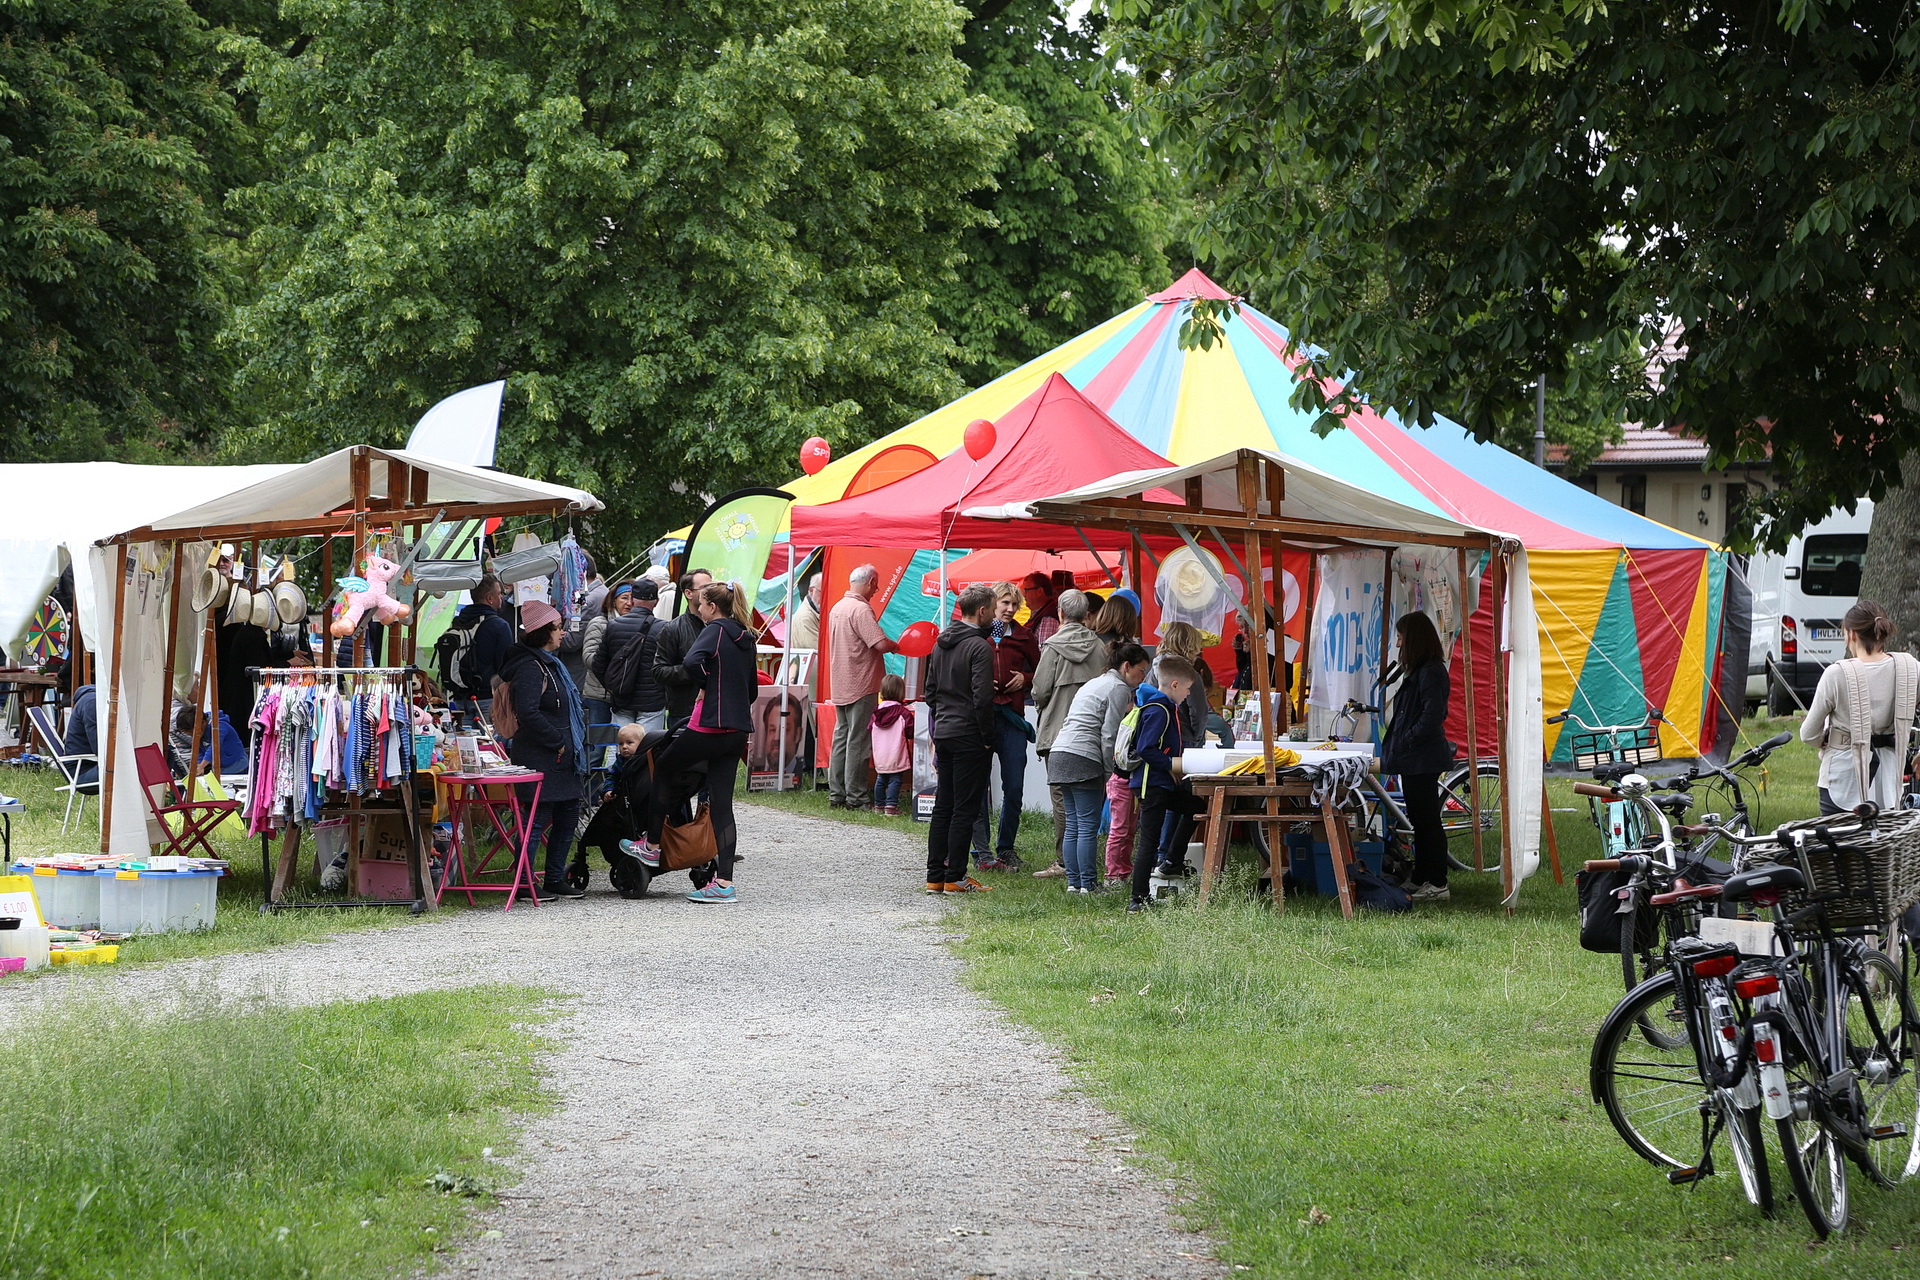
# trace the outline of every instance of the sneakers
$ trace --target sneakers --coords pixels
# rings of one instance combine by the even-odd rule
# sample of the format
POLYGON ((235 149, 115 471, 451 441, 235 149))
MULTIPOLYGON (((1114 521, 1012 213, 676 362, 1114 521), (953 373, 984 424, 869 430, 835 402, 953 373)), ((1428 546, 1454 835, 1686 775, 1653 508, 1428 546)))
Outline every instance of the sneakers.
POLYGON ((582 887, 577 887, 568 881, 545 881, 541 886, 539 893, 543 897, 584 898, 587 891, 582 887))
POLYGON ((1174 864, 1162 862, 1158 864, 1155 869, 1156 874, 1165 879, 1182 879, 1190 877, 1192 873, 1191 869, 1186 863, 1174 864))
POLYGON ((930 881, 925 883, 925 893, 931 895, 938 895, 944 893, 947 887, 945 882, 930 881))
POLYGON ((1127 909, 1128 913, 1145 913, 1149 908, 1149 901, 1145 899, 1135 898, 1129 901, 1127 909))
POLYGON ((945 885, 944 892, 951 893, 988 892, 991 888, 979 882, 970 876, 966 876, 961 882, 952 882, 945 885))
POLYGON ((900 809, 898 805, 887 805, 882 807, 879 811, 883 816, 890 817, 896 817, 900 816, 900 809))
POLYGON ((1057 878, 1064 877, 1068 874, 1063 864, 1059 862, 1055 863, 1039 871, 1033 873, 1034 878, 1057 878))
POLYGON ((837 810, 847 808, 846 803, 839 799, 830 797, 828 805, 829 810, 837 810))
POLYGON ((1017 854, 1009 854, 999 858, 1000 869, 1012 873, 1017 873, 1026 871, 1026 865, 1023 860, 1019 858, 1017 854))
POLYGON ((720 886, 716 880, 701 888, 685 895, 689 902, 708 904, 733 903, 738 901, 736 890, 732 885, 720 886))
POLYGON ((1444 902, 1450 900, 1450 889, 1445 885, 1417 884, 1410 887, 1409 894, 1412 901, 1416 903, 1425 902, 1444 902))
POLYGON ((622 852, 634 857, 651 868, 656 868, 660 865, 661 851, 643 837, 637 840, 620 840, 619 847, 622 852))

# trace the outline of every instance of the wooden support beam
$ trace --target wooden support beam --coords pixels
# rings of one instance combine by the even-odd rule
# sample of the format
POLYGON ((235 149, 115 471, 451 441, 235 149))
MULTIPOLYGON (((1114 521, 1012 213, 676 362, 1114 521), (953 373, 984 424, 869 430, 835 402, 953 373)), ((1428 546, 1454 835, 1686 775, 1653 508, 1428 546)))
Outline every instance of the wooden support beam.
POLYGON ((1391 546, 1410 544, 1486 548, 1491 540, 1485 535, 1448 535, 1316 521, 1284 519, 1231 513, 1198 513, 1163 506, 1144 509, 1123 508, 1104 499, 1098 504, 1040 502, 1033 506, 1035 520, 1125 531, 1140 525, 1208 524, 1231 529, 1271 533, 1294 534, 1309 538, 1342 538, 1391 546))
MULTIPOLYGON (((156 540, 211 541, 241 537, 321 537, 346 535, 351 530, 354 512, 344 507, 322 516, 160 530, 147 527, 102 540, 105 544, 156 540)), ((432 518, 442 511, 449 523, 487 518, 529 515, 559 515, 572 508, 572 503, 562 499, 546 499, 517 503, 469 503, 447 502, 379 513, 376 523, 383 528, 432 518)))

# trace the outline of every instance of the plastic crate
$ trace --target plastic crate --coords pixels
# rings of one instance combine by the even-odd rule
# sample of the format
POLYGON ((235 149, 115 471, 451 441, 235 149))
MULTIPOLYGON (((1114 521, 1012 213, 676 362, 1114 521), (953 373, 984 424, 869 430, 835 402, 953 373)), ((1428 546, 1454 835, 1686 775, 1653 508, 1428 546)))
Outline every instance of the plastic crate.
POLYGON ((155 872, 149 871, 123 871, 103 874, 100 883, 100 929, 112 933, 144 934, 212 928, 216 920, 218 871, 155 872))
POLYGON ((100 872, 79 870, 58 870, 54 868, 16 863, 12 869, 14 874, 32 876, 33 889, 40 908, 43 921, 51 927, 76 930, 101 928, 100 872))
POLYGON ((76 965, 107 964, 117 962, 118 945, 99 945, 94 947, 68 951, 51 951, 49 958, 53 965, 76 965))
MULTIPOLYGON (((1293 832, 1286 837, 1294 878, 1303 885, 1311 885, 1317 895, 1329 897, 1337 897, 1338 889, 1330 847, 1325 841, 1313 839, 1310 832, 1293 832), (1310 855, 1312 863, 1312 878, 1304 876, 1302 864, 1310 855)), ((1385 847, 1382 841, 1356 841, 1353 846, 1356 859, 1376 875, 1383 874, 1385 847)))
POLYGON ((408 863, 368 859, 356 859, 354 889, 355 897, 383 901, 407 901, 413 898, 408 863))
POLYGON ((22 972, 26 964, 26 958, 17 956, 0 957, 0 973, 22 972))

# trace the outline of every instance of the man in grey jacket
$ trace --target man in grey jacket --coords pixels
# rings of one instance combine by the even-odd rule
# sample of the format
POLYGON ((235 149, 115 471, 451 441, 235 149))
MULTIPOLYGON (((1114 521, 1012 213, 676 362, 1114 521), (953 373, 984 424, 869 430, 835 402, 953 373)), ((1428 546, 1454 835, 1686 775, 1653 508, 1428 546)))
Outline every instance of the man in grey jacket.
POLYGON ((658 628, 654 660, 654 678, 664 693, 667 729, 684 722, 689 718, 700 691, 700 682, 686 672, 684 665, 687 653, 706 625, 693 610, 693 599, 697 592, 712 582, 712 575, 704 569, 693 569, 680 579, 677 604, 684 610, 664 627, 658 628))
POLYGON ((994 697, 994 651, 988 628, 995 602, 992 591, 976 585, 960 593, 957 618, 939 638, 929 662, 925 696, 931 710, 937 781, 936 797, 929 824, 926 892, 931 893, 980 891, 984 887, 967 874, 972 831, 990 781, 995 718, 994 697))
MULTIPOLYGON (((1037 714, 1037 752, 1044 762, 1078 689, 1107 669, 1107 645, 1084 624, 1088 611, 1087 596, 1077 589, 1065 590, 1056 599, 1059 627, 1043 643, 1031 690, 1037 714)), ((1061 787, 1050 785, 1057 859, 1052 865, 1033 874, 1039 878, 1063 876, 1066 871, 1060 859, 1065 833, 1065 796, 1061 787)))

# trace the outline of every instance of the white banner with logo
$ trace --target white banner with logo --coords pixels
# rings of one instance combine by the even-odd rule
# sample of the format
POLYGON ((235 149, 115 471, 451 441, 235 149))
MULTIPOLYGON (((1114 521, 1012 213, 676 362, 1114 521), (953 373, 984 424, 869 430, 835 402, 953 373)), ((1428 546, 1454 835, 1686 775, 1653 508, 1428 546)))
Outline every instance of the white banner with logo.
MULTIPOLYGON (((1319 557, 1319 581, 1309 639, 1311 670, 1309 705, 1335 713, 1350 700, 1372 705, 1382 667, 1386 552, 1373 550, 1326 553, 1319 557)), ((1365 736, 1367 723, 1363 717, 1357 736, 1365 736)))

